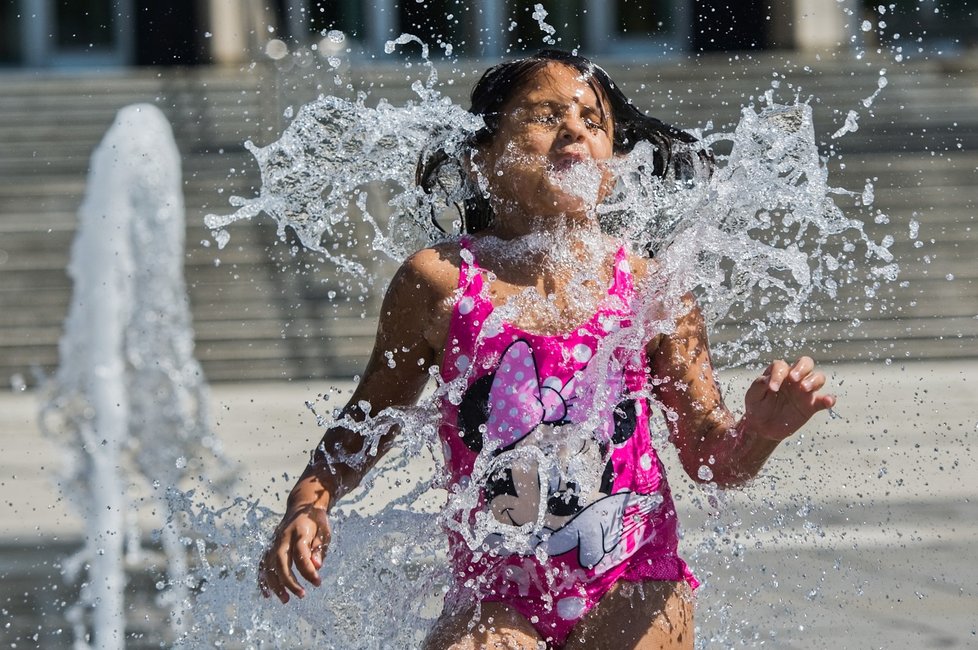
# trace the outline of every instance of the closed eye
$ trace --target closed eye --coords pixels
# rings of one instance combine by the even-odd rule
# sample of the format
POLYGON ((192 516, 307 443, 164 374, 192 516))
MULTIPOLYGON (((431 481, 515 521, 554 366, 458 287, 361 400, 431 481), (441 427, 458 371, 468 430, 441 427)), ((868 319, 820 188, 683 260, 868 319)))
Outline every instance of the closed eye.
POLYGON ((607 127, 600 113, 596 110, 592 108, 585 108, 582 117, 587 128, 594 131, 598 130, 602 131, 606 131, 607 127))
POLYGON ((584 122, 587 127, 592 130, 599 130, 603 131, 607 129, 603 124, 590 118, 585 118, 584 122))

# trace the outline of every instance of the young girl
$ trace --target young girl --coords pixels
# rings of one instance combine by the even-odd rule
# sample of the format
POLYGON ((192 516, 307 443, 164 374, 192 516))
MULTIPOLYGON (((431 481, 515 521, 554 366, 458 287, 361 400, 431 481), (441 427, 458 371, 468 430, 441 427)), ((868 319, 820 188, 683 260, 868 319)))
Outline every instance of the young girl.
MULTIPOLYGON (((637 111, 602 70, 580 56, 552 50, 490 68, 472 91, 472 111, 486 121, 460 158, 470 183, 479 188, 463 209, 464 237, 416 252, 400 268, 387 291, 371 360, 344 413, 357 421, 386 409, 416 402, 435 367, 444 382, 460 382, 460 391, 442 396, 440 428, 450 492, 473 507, 447 518, 453 584, 440 617, 426 641, 425 648, 693 648, 691 591, 698 584, 677 552, 676 514, 648 426, 652 403, 663 409, 683 466, 693 479, 733 487, 754 478, 774 449, 819 410, 833 407, 834 397, 819 393, 826 379, 806 356, 793 364, 775 360, 747 390, 744 414, 738 421, 724 404, 713 375, 703 316, 689 293, 669 318, 672 325, 630 349, 615 342, 623 331, 645 318, 637 287, 655 280, 656 262, 601 231, 595 209, 615 184, 608 163, 644 140, 656 146, 655 175, 684 176, 694 161, 681 148, 693 138, 637 111)), ((377 452, 356 468, 334 460, 364 447, 361 434, 339 426, 331 428, 291 493, 287 511, 260 565, 260 590, 285 602, 306 593, 295 572, 315 586, 330 539, 329 510, 354 487, 394 442, 396 427, 384 433, 377 452)), ((451 157, 442 152, 419 164, 419 183, 428 190, 451 157)))

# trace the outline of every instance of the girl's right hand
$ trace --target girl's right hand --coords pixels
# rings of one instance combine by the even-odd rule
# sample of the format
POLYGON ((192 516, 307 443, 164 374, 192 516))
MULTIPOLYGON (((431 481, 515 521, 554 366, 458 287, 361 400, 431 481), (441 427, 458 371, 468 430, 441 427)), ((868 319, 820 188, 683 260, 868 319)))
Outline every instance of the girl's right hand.
POLYGON ((322 583, 319 574, 331 536, 331 532, 326 508, 310 505, 288 513, 276 530, 274 537, 259 563, 259 587, 264 597, 269 598, 273 592, 283 604, 290 600, 289 591, 301 598, 305 597, 305 591, 293 571, 293 565, 305 580, 317 587, 322 583))
MULTIPOLYGON (((443 350, 452 308, 449 300, 459 284, 459 252, 447 244, 439 248, 426 249, 415 254, 404 263, 392 281, 382 307, 376 342, 365 372, 343 412, 359 420, 365 417, 360 405, 367 401, 376 414, 391 406, 401 407, 416 403, 430 377, 429 371, 443 350)), ((381 437, 376 454, 367 454, 366 462, 355 468, 339 463, 328 468, 319 463, 308 465, 290 494, 287 510, 259 564, 258 585, 266 599, 274 593, 284 604, 290 600, 290 593, 300 598, 306 594, 295 573, 316 587, 321 584, 319 574, 331 536, 327 510, 334 501, 358 485, 361 479, 388 449, 398 428, 394 427, 381 437)), ((362 450, 364 442, 362 434, 337 426, 327 430, 323 437, 324 449, 345 449, 349 454, 362 450)))

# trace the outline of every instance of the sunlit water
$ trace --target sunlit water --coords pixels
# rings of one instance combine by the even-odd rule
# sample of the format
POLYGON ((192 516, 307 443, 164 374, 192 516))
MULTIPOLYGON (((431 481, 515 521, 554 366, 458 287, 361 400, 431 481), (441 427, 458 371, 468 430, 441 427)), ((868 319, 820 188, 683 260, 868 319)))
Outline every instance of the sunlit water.
MULTIPOLYGON (((640 293, 637 323, 610 336, 589 380, 598 396, 608 391, 611 349, 638 349, 654 335, 671 331, 686 291, 694 291, 712 324, 727 315, 750 315, 752 328, 717 351, 738 365, 769 358, 782 348, 784 327, 803 319, 813 296, 834 297, 845 284, 856 283, 870 291, 898 276, 887 241, 875 242, 864 233, 861 221, 840 211, 833 198, 852 195, 864 206, 873 202, 872 185, 853 191, 832 187, 817 147, 811 109, 806 102, 778 103, 772 91, 744 109, 733 130, 696 132, 704 145, 729 154, 718 155, 712 172, 700 164, 682 181, 654 179, 640 171, 652 165, 653 147, 644 144, 612 164, 618 182, 610 197, 595 207, 604 231, 629 242, 635 252, 652 251, 659 265, 640 293)), ((532 545, 533 531, 501 531, 484 518, 476 529, 458 525, 479 503, 479 480, 448 497, 442 488, 441 447, 437 437, 439 399, 460 400, 465 375, 444 385, 434 376, 435 390, 417 406, 375 414, 365 423, 344 422, 365 436, 364 452, 337 459, 357 465, 392 422, 402 429, 395 458, 366 482, 401 482, 400 496, 378 512, 363 499, 345 503, 334 518, 333 542, 323 569, 324 587, 286 606, 260 599, 255 588, 257 560, 279 518, 280 503, 237 502, 218 512, 187 501, 197 536, 200 589, 193 598, 193 622, 183 639, 186 648, 216 643, 293 647, 300 643, 333 648, 416 647, 439 612, 448 583, 443 528, 454 528, 475 546, 490 536, 505 533, 511 546, 532 545)), ((455 204, 480 186, 459 181, 458 169, 445 172, 443 192, 427 195, 414 185, 415 162, 427 152, 442 147, 452 155, 481 122, 440 94, 433 65, 427 83, 415 82, 416 99, 402 106, 324 96, 303 107, 279 140, 263 148, 248 144, 261 170, 262 186, 259 196, 233 199, 237 212, 207 219, 222 247, 233 235, 233 222, 265 214, 276 220, 281 234, 293 229, 304 246, 330 261, 354 291, 378 290, 364 273, 378 252, 399 261, 415 249, 457 235, 455 204), (364 222, 370 227, 370 246, 352 247, 349 232, 364 222), (390 202, 378 208, 367 201, 368 191, 382 185, 390 202), (450 231, 445 235, 430 224, 432 213, 450 231)), ((561 242, 538 235, 504 245, 484 239, 481 254, 510 255, 525 251, 554 250, 553 264, 561 265, 561 242)), ((554 179, 594 204, 599 182, 598 171, 583 164, 554 179)), ((526 295, 494 311, 493 318, 514 320, 526 308, 546 309, 546 297, 526 295)), ((537 460, 542 473, 547 460, 525 447, 493 458, 492 463, 537 460)), ((658 449, 668 445, 665 421, 656 417, 652 436, 658 449)), ((573 268, 572 283, 595 279, 594 269, 573 268)), ((680 550, 693 557, 719 552, 709 541, 702 548, 680 550)), ((707 486, 702 495, 720 509, 724 496, 707 486)), ((839 138, 859 127, 854 116, 832 137, 839 138)), ((736 637, 734 619, 718 626, 736 637)), ((322 427, 335 423, 328 413, 319 412, 322 427)), ((713 614, 723 621, 730 614, 721 606, 713 614)), ((388 48, 417 39, 405 36, 388 48)), ((711 470, 704 465, 699 476, 708 479, 711 470)))
POLYGON ((124 647, 126 563, 142 563, 147 512, 168 562, 157 588, 160 604, 171 612, 171 625, 181 630, 191 584, 182 527, 167 493, 192 477, 208 476, 199 483, 204 491, 217 487, 225 475, 217 442, 209 429, 205 381, 194 355, 193 333, 183 274, 185 229, 179 156, 168 121, 154 105, 143 104, 124 107, 94 153, 69 269, 75 287, 61 343, 59 371, 45 387, 41 426, 57 443, 63 463, 59 484, 65 498, 85 522, 85 544, 77 554, 63 561, 63 576, 69 583, 81 585, 81 598, 66 611, 76 639, 76 648, 94 647, 105 649, 124 647))

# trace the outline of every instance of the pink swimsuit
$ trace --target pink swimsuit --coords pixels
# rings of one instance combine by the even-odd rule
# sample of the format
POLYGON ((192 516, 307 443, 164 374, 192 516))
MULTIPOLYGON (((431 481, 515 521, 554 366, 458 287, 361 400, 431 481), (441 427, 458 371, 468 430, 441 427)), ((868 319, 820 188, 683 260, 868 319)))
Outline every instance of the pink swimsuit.
POLYGON ((443 379, 450 382, 465 374, 463 393, 442 401, 441 437, 452 491, 464 491, 478 484, 479 496, 471 511, 456 518, 458 529, 448 531, 454 583, 449 602, 498 601, 507 603, 525 616, 552 646, 561 647, 575 625, 617 581, 668 580, 698 584, 677 552, 677 521, 671 496, 660 462, 649 438, 649 404, 641 395, 647 384, 644 353, 606 350, 602 343, 611 333, 628 325, 634 289, 624 248, 616 256, 613 282, 602 305, 590 319, 567 334, 543 335, 523 331, 493 316, 485 272, 474 263, 468 241, 464 239, 458 300, 452 316, 442 368, 443 379), (605 374, 611 381, 596 381, 605 374))

